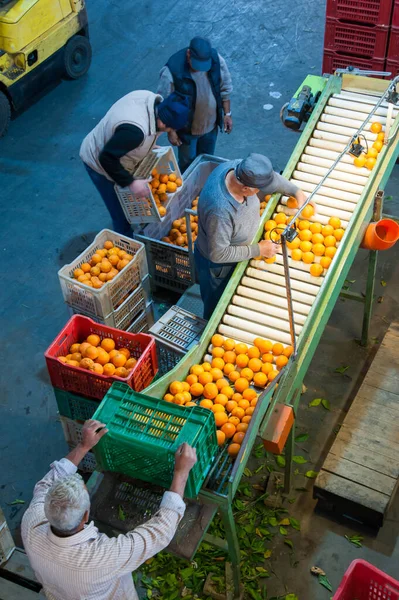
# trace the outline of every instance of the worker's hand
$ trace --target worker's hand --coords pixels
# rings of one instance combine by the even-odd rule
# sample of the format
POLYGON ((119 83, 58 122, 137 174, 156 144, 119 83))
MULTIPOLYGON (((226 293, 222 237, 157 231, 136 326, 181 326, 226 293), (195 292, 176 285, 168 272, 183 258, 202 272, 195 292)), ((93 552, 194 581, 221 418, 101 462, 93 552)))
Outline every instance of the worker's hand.
MULTIPOLYGON (((298 190, 298 191, 295 196, 296 199, 298 203, 298 208, 300 208, 304 205, 307 200, 308 196, 301 190, 298 190)), ((314 211, 316 214, 317 208, 315 202, 311 200, 309 204, 313 206, 314 211)))
POLYGON ((279 245, 274 243, 271 241, 267 240, 263 240, 258 243, 259 249, 259 254, 263 257, 267 258, 271 258, 277 254, 279 247, 279 245))
POLYGON ((230 134, 233 128, 233 121, 231 116, 224 115, 224 132, 230 134))
POLYGON ((90 419, 85 422, 83 426, 82 433, 82 440, 81 445, 87 452, 91 450, 98 442, 108 431, 106 425, 97 420, 92 420, 90 419))
POLYGON ((179 137, 176 131, 173 130, 168 133, 168 139, 170 143, 174 146, 181 146, 182 142, 179 137))
POLYGON ((197 461, 196 449, 190 446, 186 443, 183 443, 178 449, 175 455, 175 469, 174 467, 175 474, 188 474, 197 461))
POLYGON ((140 198, 145 198, 149 197, 150 191, 148 185, 148 181, 149 183, 150 179, 135 179, 129 186, 129 188, 135 197, 140 198))

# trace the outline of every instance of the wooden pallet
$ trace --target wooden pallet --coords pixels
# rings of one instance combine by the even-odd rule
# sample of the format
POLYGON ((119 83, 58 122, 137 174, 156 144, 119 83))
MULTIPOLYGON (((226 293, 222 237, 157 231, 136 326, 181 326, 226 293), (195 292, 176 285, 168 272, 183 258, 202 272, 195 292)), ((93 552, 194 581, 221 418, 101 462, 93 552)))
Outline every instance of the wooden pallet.
POLYGON ((319 499, 320 507, 369 525, 376 527, 381 526, 397 488, 399 471, 399 323, 394 323, 390 327, 358 392, 321 469, 314 485, 314 497, 319 499))

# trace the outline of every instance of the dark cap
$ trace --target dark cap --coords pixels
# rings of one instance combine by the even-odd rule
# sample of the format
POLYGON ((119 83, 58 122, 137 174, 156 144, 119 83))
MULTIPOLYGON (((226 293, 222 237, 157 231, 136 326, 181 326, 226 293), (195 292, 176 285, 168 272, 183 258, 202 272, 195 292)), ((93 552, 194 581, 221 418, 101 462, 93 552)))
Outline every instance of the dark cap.
POLYGON ((177 92, 173 92, 157 106, 158 116, 165 126, 177 131, 184 128, 188 122, 189 114, 189 106, 187 97, 177 92))
POLYGON ((235 175, 238 181, 244 185, 249 187, 261 189, 273 184, 275 173, 270 159, 263 155, 255 153, 251 153, 236 166, 235 171, 235 175))
POLYGON ((209 40, 205 38, 199 37, 194 37, 191 41, 189 46, 191 63, 193 69, 199 71, 210 71, 212 64, 212 47, 209 40))

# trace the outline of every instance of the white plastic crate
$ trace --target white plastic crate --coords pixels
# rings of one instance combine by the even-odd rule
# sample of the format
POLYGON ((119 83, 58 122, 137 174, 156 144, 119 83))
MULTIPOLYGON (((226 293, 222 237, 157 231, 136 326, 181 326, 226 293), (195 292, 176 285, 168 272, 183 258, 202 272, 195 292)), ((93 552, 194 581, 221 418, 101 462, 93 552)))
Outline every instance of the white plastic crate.
POLYGON ((68 417, 60 416, 60 420, 64 435, 66 441, 69 446, 74 447, 78 445, 82 440, 82 433, 83 423, 84 422, 70 419, 68 417))
MULTIPOLYGON (((115 184, 115 190, 127 220, 131 224, 141 224, 161 221, 166 217, 161 217, 150 186, 148 185, 148 198, 139 198, 133 194, 128 187, 122 188, 115 184)), ((142 161, 133 174, 135 178, 150 179, 152 171, 155 167, 160 174, 170 174, 174 173, 176 177, 182 179, 180 171, 172 148, 168 146, 153 150, 142 161)), ((175 195, 181 191, 182 186, 174 193, 168 194, 168 201, 162 205, 168 210, 169 205, 175 195)))
POLYGON ((150 289, 149 276, 146 276, 140 286, 129 295, 117 309, 104 318, 92 314, 81 310, 78 311, 72 307, 70 307, 70 311, 74 314, 83 314, 105 325, 126 331, 133 323, 139 315, 143 312, 150 301, 150 289))
POLYGON ((168 236, 174 220, 184 217, 186 208, 191 208, 192 202, 200 193, 208 177, 214 169, 228 159, 207 155, 200 155, 190 166, 184 174, 184 190, 176 192, 166 215, 160 223, 152 223, 143 227, 140 233, 134 234, 135 239, 145 243, 149 269, 153 285, 167 288, 174 291, 183 292, 194 283, 188 250, 178 246, 161 241, 163 237, 168 236))
POLYGON ((3 512, 0 508, 0 565, 6 562, 10 557, 15 549, 15 545, 3 512))
POLYGON ((126 332, 133 333, 144 333, 148 332, 151 327, 154 323, 153 303, 151 301, 146 307, 144 311, 140 314, 126 332))
MULTIPOLYGON (((83 472, 84 473, 91 473, 95 471, 97 466, 95 457, 94 453, 90 452, 89 451, 79 464, 78 467, 79 471, 83 472)), ((71 445, 70 446, 70 450, 73 450, 75 446, 71 445)))
POLYGON ((96 237, 90 246, 71 263, 61 268, 58 273, 62 291, 65 302, 72 308, 75 313, 90 315, 94 318, 104 318, 117 309, 126 299, 141 283, 148 274, 148 270, 144 244, 110 230, 104 229, 96 237), (73 276, 73 272, 85 262, 90 262, 91 258, 99 248, 103 248, 104 242, 108 240, 112 241, 116 247, 123 249, 134 257, 122 271, 100 289, 95 289, 78 282, 73 276))
POLYGON ((157 347, 159 370, 161 375, 170 371, 194 345, 198 343, 201 336, 207 324, 207 321, 177 306, 172 306, 151 328, 149 332, 155 339, 157 347))

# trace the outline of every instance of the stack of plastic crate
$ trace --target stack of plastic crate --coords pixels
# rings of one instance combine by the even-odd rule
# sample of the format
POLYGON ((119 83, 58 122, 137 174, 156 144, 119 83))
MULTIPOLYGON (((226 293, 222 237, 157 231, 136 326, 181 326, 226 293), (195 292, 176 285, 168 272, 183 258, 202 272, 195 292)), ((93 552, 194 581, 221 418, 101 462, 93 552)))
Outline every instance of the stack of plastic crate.
MULTIPOLYGON (((112 328, 96 323, 92 319, 79 315, 73 315, 46 351, 45 356, 51 382, 54 390, 63 431, 65 439, 70 448, 74 448, 82 439, 82 428, 85 421, 91 418, 114 381, 118 381, 137 391, 141 391, 150 384, 157 373, 158 367, 155 342, 151 335, 140 333, 130 333, 112 328), (97 334, 101 339, 106 338, 113 339, 117 348, 125 348, 130 351, 130 356, 137 360, 136 364, 125 378, 100 374, 63 362, 58 357, 66 357, 72 344, 81 343, 91 334, 97 334)), ((89 452, 79 466, 80 470, 87 472, 92 472, 96 468, 95 456, 89 452)))
POLYGON ((365 70, 385 71, 385 67, 392 14, 394 0, 327 0, 326 24, 324 45, 323 68, 323 73, 333 73, 336 69, 350 66, 365 70))
POLYGON ((392 78, 399 75, 399 0, 395 0, 394 2, 391 25, 387 57, 386 64, 386 70, 390 72, 392 78))
POLYGON ((149 276, 144 244, 104 228, 95 238, 91 245, 71 263, 61 268, 58 274, 64 299, 73 314, 81 314, 89 317, 102 324, 129 332, 138 333, 148 331, 154 321, 153 316, 153 307, 150 295, 149 276), (99 289, 92 288, 74 278, 74 271, 84 263, 89 262, 97 250, 101 249, 109 239, 115 246, 134 256, 132 260, 110 281, 105 284, 99 289))

